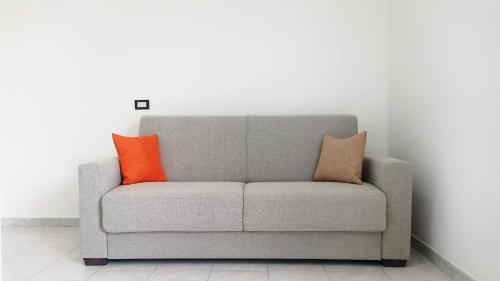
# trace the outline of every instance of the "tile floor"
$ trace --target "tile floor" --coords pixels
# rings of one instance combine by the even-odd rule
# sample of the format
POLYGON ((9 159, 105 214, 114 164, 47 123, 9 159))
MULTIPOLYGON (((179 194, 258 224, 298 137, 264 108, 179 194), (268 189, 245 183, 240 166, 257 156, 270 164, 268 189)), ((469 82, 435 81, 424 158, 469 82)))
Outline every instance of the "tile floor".
POLYGON ((451 281, 448 277, 440 271, 418 252, 413 249, 411 258, 406 268, 384 268, 376 263, 361 263, 334 261, 329 262, 253 261, 174 261, 113 261, 102 267, 87 267, 83 265, 79 252, 79 239, 78 228, 72 227, 3 227, 2 232, 2 281, 30 280, 61 281, 79 280, 104 281, 208 281, 230 281, 234 280, 245 281, 297 281, 301 280, 316 281, 451 281))

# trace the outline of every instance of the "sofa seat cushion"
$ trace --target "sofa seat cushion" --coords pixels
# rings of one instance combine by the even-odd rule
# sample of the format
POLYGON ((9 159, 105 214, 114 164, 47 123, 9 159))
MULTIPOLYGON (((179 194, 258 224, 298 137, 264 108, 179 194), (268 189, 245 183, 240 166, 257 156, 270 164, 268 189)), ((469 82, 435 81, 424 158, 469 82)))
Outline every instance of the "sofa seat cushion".
POLYGON ((261 182, 246 184, 244 192, 244 231, 354 231, 377 232, 385 230, 386 226, 386 196, 376 187, 365 182, 361 185, 333 182, 261 182))
POLYGON ((105 231, 114 233, 123 232, 179 231, 203 232, 208 231, 242 231, 243 183, 233 182, 153 182, 149 183, 141 183, 117 187, 102 197, 103 227, 105 231))

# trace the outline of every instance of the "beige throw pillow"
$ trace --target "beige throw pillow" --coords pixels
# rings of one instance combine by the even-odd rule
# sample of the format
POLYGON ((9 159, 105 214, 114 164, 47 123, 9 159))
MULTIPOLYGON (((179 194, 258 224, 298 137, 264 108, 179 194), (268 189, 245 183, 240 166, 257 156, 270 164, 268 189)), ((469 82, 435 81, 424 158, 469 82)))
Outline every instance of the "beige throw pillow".
POLYGON ((339 139, 328 135, 324 135, 320 157, 317 168, 314 175, 313 180, 318 181, 331 181, 351 183, 362 184, 361 175, 362 177, 362 167, 364 156, 367 132, 365 131, 357 135, 344 139, 339 139))

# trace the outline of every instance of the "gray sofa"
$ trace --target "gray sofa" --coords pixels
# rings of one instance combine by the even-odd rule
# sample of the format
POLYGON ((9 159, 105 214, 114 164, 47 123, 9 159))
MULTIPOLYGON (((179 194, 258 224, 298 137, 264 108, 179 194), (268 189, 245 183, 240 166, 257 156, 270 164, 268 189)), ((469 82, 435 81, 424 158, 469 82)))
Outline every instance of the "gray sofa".
POLYGON ((144 183, 122 186, 119 163, 116 158, 84 164, 79 167, 80 224, 81 252, 86 265, 104 264, 110 259, 313 259, 380 260, 386 266, 404 266, 410 254, 410 233, 412 177, 408 162, 386 157, 365 157, 363 172, 364 185, 329 182, 311 182, 316 167, 324 133, 343 138, 358 133, 356 116, 347 115, 316 116, 143 116, 140 123, 140 135, 158 134, 163 165, 169 182, 144 183))

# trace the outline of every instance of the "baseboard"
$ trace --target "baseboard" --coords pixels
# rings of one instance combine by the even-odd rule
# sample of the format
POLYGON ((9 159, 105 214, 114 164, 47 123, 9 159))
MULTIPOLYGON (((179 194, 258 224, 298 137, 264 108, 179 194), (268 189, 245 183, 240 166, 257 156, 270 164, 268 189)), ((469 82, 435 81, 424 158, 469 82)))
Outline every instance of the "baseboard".
POLYGON ((19 226, 30 227, 74 227, 79 226, 79 218, 1 218, 1 226, 16 226, 21 227, 19 226))
POLYGON ((411 241, 411 246, 421 253, 427 258, 438 268, 450 277, 454 281, 478 281, 462 269, 450 261, 437 251, 429 245, 417 237, 412 234, 411 241))

